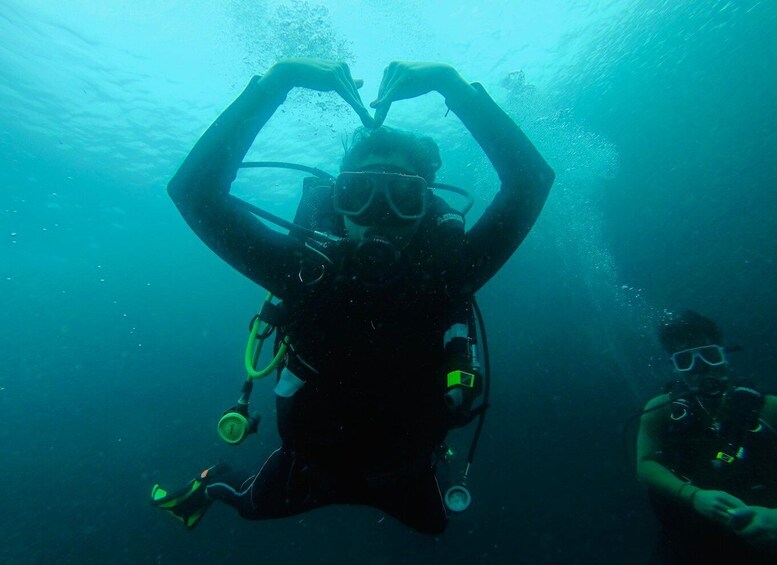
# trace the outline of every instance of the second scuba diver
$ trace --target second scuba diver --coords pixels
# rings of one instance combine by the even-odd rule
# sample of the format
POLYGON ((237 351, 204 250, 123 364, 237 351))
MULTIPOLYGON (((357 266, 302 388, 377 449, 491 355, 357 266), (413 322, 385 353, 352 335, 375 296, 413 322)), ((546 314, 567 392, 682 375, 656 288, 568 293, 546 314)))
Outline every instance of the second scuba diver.
POLYGON ((479 83, 468 84, 452 66, 435 63, 391 63, 385 71, 372 117, 360 98, 347 64, 299 58, 278 62, 263 75, 254 77, 243 92, 201 137, 169 184, 169 193, 189 226, 220 258, 283 301, 274 320, 278 333, 276 350, 282 358, 276 389, 278 431, 283 443, 254 475, 238 476, 222 465, 208 469, 183 489, 171 494, 156 486, 151 501, 193 527, 214 499, 233 505, 244 519, 265 519, 289 516, 328 504, 367 504, 385 511, 421 533, 442 533, 448 520, 435 474, 435 451, 462 416, 458 409, 472 404, 450 393, 474 386, 455 370, 469 354, 472 296, 500 269, 525 238, 542 209, 555 175, 519 127, 497 106, 479 83), (332 238, 337 244, 321 245, 271 229, 230 195, 230 187, 255 137, 294 87, 336 92, 355 110, 363 123, 343 159, 339 176, 325 187, 324 195, 304 220, 305 226, 332 238), (382 126, 391 103, 433 91, 440 93, 485 152, 500 178, 501 188, 480 219, 466 231, 463 216, 431 191, 442 160, 434 140, 382 126))
POLYGON ((669 393, 654 398, 647 404, 641 417, 637 447, 637 469, 640 480, 648 487, 653 507, 661 523, 663 535, 654 562, 684 563, 777 563, 777 407, 777 397, 761 393, 758 388, 735 377, 729 368, 728 353, 739 348, 724 347, 722 334, 715 321, 687 310, 661 326, 659 335, 680 380, 673 384, 669 393))

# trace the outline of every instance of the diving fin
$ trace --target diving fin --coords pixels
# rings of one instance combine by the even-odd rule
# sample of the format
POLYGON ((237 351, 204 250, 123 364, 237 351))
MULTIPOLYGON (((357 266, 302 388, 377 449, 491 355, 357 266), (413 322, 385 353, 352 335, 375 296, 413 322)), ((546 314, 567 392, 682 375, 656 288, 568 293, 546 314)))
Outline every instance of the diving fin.
POLYGON ((157 483, 152 489, 150 502, 153 507, 161 508, 180 521, 189 529, 193 529, 204 515, 212 503, 212 499, 207 498, 205 490, 207 485, 217 472, 223 472, 229 468, 225 465, 217 465, 202 471, 199 476, 191 481, 184 487, 170 494, 157 483))

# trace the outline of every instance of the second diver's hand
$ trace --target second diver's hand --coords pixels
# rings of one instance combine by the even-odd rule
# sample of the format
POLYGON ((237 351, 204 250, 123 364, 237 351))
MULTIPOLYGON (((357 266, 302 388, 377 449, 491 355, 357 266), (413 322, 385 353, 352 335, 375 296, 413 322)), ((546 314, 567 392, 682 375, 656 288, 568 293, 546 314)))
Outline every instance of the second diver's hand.
POLYGON ((417 97, 432 91, 436 91, 443 95, 447 100, 457 100, 476 94, 475 89, 464 80, 454 67, 446 64, 431 62, 400 62, 394 61, 386 67, 377 97, 370 105, 375 111, 375 120, 377 127, 384 122, 392 102, 417 97))
POLYGON ((363 85, 363 81, 353 79, 346 63, 319 59, 303 58, 281 60, 273 65, 261 79, 287 93, 295 87, 301 87, 323 92, 333 91, 340 95, 355 111, 365 127, 374 127, 374 120, 362 102, 358 90, 363 85))
POLYGON ((737 534, 745 539, 751 544, 768 550, 774 553, 777 552, 777 509, 755 506, 749 506, 744 508, 740 508, 730 511, 732 521, 737 534))
POLYGON ((699 489, 693 493, 691 500, 691 505, 696 512, 708 519, 725 525, 729 525, 731 518, 730 511, 740 508, 746 508, 745 502, 724 491, 714 490, 699 489))

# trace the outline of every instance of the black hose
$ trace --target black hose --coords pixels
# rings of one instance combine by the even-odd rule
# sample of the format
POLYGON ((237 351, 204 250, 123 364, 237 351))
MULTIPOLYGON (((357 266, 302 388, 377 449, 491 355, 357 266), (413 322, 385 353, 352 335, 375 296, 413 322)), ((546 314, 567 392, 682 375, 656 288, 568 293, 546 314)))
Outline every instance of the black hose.
POLYGON ((320 169, 298 164, 285 162, 265 161, 260 162, 243 162, 238 168, 282 168, 307 172, 320 178, 333 179, 336 177, 320 169))
POLYGON ((470 466, 474 459, 475 453, 483 427, 487 410, 489 406, 490 390, 490 360, 484 321, 479 307, 476 300, 473 295, 472 304, 473 308, 481 336, 483 355, 484 383, 484 394, 483 401, 479 409, 480 412, 478 422, 468 454, 467 462, 470 466))
POLYGON ((319 241, 329 241, 331 238, 322 233, 311 230, 295 224, 232 195, 229 195, 235 205, 259 217, 269 221, 294 233, 305 237, 319 241))

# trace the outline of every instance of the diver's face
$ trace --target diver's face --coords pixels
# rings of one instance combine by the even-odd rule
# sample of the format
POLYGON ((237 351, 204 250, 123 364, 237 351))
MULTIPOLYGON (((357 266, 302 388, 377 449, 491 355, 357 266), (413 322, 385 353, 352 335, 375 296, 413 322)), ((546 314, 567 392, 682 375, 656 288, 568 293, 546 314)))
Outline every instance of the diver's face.
MULTIPOLYGON (((391 209, 384 195, 377 194, 367 213, 360 217, 344 217, 345 226, 349 238, 362 241, 373 237, 381 237, 389 240, 400 249, 404 248, 410 241, 417 231, 421 220, 409 220, 397 218, 391 209)), ((394 153, 387 155, 380 155, 370 154, 354 165, 353 170, 359 172, 393 173, 418 176, 418 172, 404 155, 394 153)))
POLYGON ((701 339, 679 344, 675 353, 671 356, 676 372, 682 376, 687 385, 693 388, 711 389, 720 389, 726 381, 729 371, 727 358, 724 349, 710 340, 701 339))

